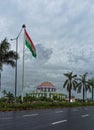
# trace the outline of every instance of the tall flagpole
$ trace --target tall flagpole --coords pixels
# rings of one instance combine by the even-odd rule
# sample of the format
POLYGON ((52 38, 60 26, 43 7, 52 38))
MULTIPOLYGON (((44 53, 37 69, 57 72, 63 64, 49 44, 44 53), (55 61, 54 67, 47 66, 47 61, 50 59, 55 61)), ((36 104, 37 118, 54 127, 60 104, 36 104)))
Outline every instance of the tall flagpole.
MULTIPOLYGON (((17 90, 17 58, 16 60, 15 73, 15 104, 16 102, 17 90)), ((16 43, 16 55, 18 52, 18 39, 22 31, 23 27, 23 25, 20 31, 17 36, 17 37, 11 39, 9 40, 14 41, 15 39, 16 43)))
MULTIPOLYGON (((22 85, 21 98, 22 103, 23 101, 23 95, 24 83, 24 55, 25 43, 24 44, 25 40, 25 37, 23 40, 23 52, 22 65, 22 85)), ((26 26, 25 25, 22 26, 25 30, 26 26)))

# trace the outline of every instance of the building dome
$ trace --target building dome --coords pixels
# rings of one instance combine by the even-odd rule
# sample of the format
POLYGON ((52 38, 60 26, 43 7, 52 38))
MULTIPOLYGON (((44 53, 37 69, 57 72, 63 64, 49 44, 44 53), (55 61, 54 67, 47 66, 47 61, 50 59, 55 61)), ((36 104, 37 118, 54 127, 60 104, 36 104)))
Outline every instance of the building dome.
POLYGON ((47 91, 53 92, 57 90, 56 89, 54 85, 50 82, 44 82, 40 84, 37 88, 37 90, 44 91, 48 92, 47 91))

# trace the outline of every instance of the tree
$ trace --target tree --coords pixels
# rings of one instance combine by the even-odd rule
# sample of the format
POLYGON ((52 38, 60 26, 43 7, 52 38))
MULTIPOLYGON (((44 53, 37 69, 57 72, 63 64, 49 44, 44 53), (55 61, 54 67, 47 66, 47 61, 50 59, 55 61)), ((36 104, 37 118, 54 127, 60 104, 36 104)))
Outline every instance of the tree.
POLYGON ((88 80, 89 85, 92 87, 92 100, 93 102, 94 92, 94 77, 88 80))
POLYGON ((6 94, 7 96, 7 91, 5 90, 2 91, 2 92, 5 98, 6 94))
POLYGON ((3 69, 3 64, 12 65, 10 66, 15 67, 16 65, 15 60, 18 59, 18 55, 15 51, 11 50, 10 49, 10 42, 9 44, 6 38, 2 41, 1 40, 0 47, 0 90, 1 88, 1 72, 3 69))
POLYGON ((79 81, 78 88, 78 92, 81 92, 82 89, 83 92, 83 103, 85 100, 85 92, 88 90, 90 90, 90 87, 86 78, 88 73, 86 72, 85 74, 81 75, 80 74, 78 79, 79 81))
POLYGON ((63 86, 64 88, 67 87, 67 91, 69 92, 69 101, 70 103, 71 95, 71 91, 72 89, 76 91, 77 86, 77 82, 75 78, 77 77, 77 75, 73 75, 73 72, 70 72, 63 75, 67 77, 66 81, 65 81, 63 86))
POLYGON ((27 102, 31 102, 32 100, 32 98, 27 92, 25 98, 24 96, 24 101, 27 102))
POLYGON ((14 100, 14 96, 13 93, 9 92, 6 94, 7 102, 10 103, 12 102, 12 104, 14 100))

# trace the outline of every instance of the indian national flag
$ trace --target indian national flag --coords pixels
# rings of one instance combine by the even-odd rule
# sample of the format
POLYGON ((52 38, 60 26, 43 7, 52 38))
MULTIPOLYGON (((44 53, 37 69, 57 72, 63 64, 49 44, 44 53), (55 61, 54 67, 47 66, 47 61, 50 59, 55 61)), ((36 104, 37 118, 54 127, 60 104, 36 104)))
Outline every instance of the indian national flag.
POLYGON ((25 28, 24 31, 25 39, 25 43, 27 47, 27 49, 28 47, 34 57, 36 57, 36 49, 33 43, 33 42, 27 32, 25 28))

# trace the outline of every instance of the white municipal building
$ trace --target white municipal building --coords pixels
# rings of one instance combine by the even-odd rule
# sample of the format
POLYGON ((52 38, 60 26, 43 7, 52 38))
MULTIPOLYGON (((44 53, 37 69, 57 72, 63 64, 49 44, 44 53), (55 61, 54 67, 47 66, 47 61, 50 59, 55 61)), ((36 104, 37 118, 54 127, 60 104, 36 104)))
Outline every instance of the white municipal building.
POLYGON ((65 96, 63 93, 60 93, 56 92, 56 87, 50 82, 44 82, 39 85, 37 87, 35 91, 36 92, 31 93, 30 95, 34 97, 42 97, 53 98, 53 96, 58 96, 56 97, 61 99, 66 97, 65 96))

